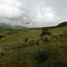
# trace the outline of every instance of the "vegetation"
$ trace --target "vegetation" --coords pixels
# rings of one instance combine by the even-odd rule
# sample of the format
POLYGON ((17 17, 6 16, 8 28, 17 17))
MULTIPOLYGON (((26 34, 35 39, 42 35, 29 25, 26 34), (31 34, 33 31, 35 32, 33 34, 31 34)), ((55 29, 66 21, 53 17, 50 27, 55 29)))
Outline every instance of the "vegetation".
MULTIPOLYGON (((51 27, 47 28, 43 28, 31 29, 17 29, 19 30, 15 29, 17 30, 13 29, 10 29, 0 28, 0 67, 67 67, 67 27, 66 23, 63 24, 66 24, 62 26, 58 26, 53 28, 54 27, 50 28, 51 27)), ((61 23, 60 25, 62 25, 61 23)))

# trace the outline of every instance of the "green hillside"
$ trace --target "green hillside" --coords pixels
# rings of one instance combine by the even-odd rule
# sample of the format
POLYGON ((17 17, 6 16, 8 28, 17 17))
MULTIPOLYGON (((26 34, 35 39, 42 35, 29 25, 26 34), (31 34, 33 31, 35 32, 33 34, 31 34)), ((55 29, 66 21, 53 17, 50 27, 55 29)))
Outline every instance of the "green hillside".
POLYGON ((28 28, 18 29, 4 28, 0 27, 0 67, 67 67, 67 25, 66 25, 67 23, 60 23, 62 24, 58 24, 60 25, 55 27, 41 28, 36 28, 32 29, 28 28))

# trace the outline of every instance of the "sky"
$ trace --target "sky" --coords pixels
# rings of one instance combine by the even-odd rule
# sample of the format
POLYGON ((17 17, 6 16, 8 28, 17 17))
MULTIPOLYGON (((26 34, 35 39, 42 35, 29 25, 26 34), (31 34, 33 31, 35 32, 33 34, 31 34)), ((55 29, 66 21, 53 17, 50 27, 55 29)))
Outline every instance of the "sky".
POLYGON ((53 26, 65 21, 67 21, 67 0, 0 0, 0 23, 4 23, 12 25, 19 25, 29 27, 40 27, 53 26))

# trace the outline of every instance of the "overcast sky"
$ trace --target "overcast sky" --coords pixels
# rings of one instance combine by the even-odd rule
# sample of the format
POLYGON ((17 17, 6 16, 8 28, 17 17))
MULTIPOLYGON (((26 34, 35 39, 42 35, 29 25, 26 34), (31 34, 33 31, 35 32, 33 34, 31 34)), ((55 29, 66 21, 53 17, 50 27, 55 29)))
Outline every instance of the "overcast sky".
POLYGON ((49 26, 56 25, 61 22, 66 21, 67 21, 67 0, 0 0, 0 23, 7 23, 13 25, 20 25, 30 27, 36 27, 49 26))

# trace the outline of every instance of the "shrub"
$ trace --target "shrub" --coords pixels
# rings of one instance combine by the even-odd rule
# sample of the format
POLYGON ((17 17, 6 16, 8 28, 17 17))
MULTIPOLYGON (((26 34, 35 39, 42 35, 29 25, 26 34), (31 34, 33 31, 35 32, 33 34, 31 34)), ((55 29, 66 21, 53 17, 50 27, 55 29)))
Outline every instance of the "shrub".
POLYGON ((34 59, 35 59, 37 63, 41 63, 46 61, 48 58, 48 56, 43 52, 45 51, 42 51, 38 50, 34 55, 34 59))
POLYGON ((42 33, 40 34, 42 42, 43 41, 44 41, 48 42, 48 38, 49 39, 51 35, 51 31, 50 33, 47 28, 45 29, 46 28, 42 29, 42 33))
POLYGON ((39 44, 39 41, 36 41, 35 44, 39 44))
POLYGON ((3 57, 4 55, 4 53, 2 51, 0 54, 0 57, 3 57))
POLYGON ((0 35, 0 39, 1 38, 5 37, 5 35, 0 35))
POLYGON ((50 36, 51 34, 48 30, 47 28, 43 28, 42 31, 41 36, 46 36, 46 35, 50 36))
POLYGON ((28 40, 29 39, 25 38, 25 42, 28 42, 28 40))
POLYGON ((30 40, 29 43, 30 46, 36 43, 35 42, 34 40, 30 40))
POLYGON ((47 41, 49 40, 47 36, 45 39, 45 42, 49 42, 47 41))

